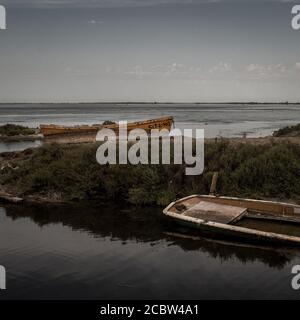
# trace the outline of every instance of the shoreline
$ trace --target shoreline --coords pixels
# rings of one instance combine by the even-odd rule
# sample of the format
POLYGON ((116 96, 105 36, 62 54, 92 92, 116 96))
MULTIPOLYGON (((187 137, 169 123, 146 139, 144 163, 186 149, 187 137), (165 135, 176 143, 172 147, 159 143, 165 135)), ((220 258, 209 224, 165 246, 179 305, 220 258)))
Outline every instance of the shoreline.
MULTIPOLYGON (((16 195, 14 195, 4 192, 0 192, 0 207, 8 204, 17 206, 22 205, 56 205, 61 206, 81 204, 85 204, 89 201, 85 200, 75 201, 59 200, 55 200, 50 197, 48 198, 44 196, 33 195, 25 196, 24 198, 20 198, 16 195)), ((270 201, 284 203, 288 204, 299 205, 300 202, 294 201, 290 199, 284 198, 275 198, 264 198, 254 199, 257 200, 270 201)), ((116 202, 111 200, 106 201, 102 199, 94 199, 90 202, 99 203, 109 205, 116 204, 116 202)), ((150 206, 154 208, 159 208, 163 209, 166 205, 154 205, 156 204, 150 206)), ((126 202, 121 202, 117 205, 126 205, 126 202)), ((218 197, 227 196, 225 195, 215 195, 218 197)), ((144 206, 136 206, 132 203, 131 206, 140 207, 144 206)))
POLYGON ((31 141, 37 141, 44 140, 44 138, 43 136, 39 134, 34 134, 36 135, 24 135, 10 136, 0 135, 0 142, 14 142, 31 141))
POLYGON ((123 101, 106 101, 83 102, 85 101, 77 102, 73 102, 63 101, 61 102, 9 102, 5 103, 1 102, 0 106, 5 105, 62 105, 66 105, 73 104, 77 105, 84 104, 117 104, 121 105, 140 104, 178 104, 191 104, 203 105, 212 104, 221 105, 225 104, 240 105, 299 105, 300 107, 300 102, 289 102, 285 101, 279 102, 266 102, 248 101, 240 102, 242 101, 228 102, 182 102, 184 101, 176 102, 172 102, 168 101, 164 102, 160 101, 127 101, 129 102, 123 101))
POLYGON ((77 203, 79 203, 74 201, 56 200, 50 198, 34 195, 24 196, 26 197, 21 198, 16 195, 9 193, 0 190, 0 207, 1 205, 2 204, 6 205, 4 204, 24 205, 22 204, 28 205, 33 204, 37 204, 52 205, 50 204, 57 205, 71 205, 77 203))
MULTIPOLYGON (((87 134, 85 135, 72 135, 50 138, 45 138, 40 134, 35 135, 9 136, 0 136, 0 142, 12 142, 35 141, 43 141, 46 143, 51 143, 68 144, 72 145, 88 143, 96 143, 95 136, 87 134)), ((300 144, 300 137, 276 137, 268 135, 270 136, 248 138, 240 137, 223 137, 205 138, 205 142, 210 143, 214 143, 222 141, 234 144, 254 144, 259 145, 271 143, 276 143, 287 142, 295 144, 300 144)))

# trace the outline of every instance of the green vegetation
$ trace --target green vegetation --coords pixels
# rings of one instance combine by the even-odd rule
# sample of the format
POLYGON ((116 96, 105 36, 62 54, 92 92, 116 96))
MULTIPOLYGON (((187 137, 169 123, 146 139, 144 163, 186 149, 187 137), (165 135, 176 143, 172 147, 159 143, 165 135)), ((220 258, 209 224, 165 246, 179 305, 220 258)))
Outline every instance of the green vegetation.
POLYGON ((30 128, 19 125, 9 124, 5 124, 7 125, 0 126, 0 135, 6 136, 10 136, 27 135, 31 135, 36 133, 35 130, 35 129, 30 128))
POLYGON ((100 166, 96 161, 97 144, 73 145, 45 145, 37 149, 33 149, 18 153, 2 155, 0 159, 0 164, 9 162, 16 170, 4 169, 0 176, 0 183, 4 188, 21 196, 28 195, 42 195, 49 199, 78 200, 98 199, 110 201, 132 203, 138 205, 165 205, 177 198, 196 193, 203 194, 208 194, 214 170, 220 173, 217 192, 221 195, 261 198, 287 199, 300 202, 300 145, 288 143, 277 143, 265 145, 254 145, 246 144, 234 145, 223 142, 205 144, 205 172, 199 176, 185 176, 185 165, 108 165, 100 166))
POLYGON ((300 124, 296 124, 298 125, 285 127, 281 129, 278 129, 280 130, 274 132, 273 136, 276 137, 300 137, 300 124))

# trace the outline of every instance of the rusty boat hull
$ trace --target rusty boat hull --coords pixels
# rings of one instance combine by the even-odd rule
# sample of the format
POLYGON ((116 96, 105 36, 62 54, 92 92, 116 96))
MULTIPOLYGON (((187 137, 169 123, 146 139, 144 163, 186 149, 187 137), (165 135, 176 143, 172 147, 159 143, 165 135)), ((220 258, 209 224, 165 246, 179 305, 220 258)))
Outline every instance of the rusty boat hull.
MULTIPOLYGON (((118 133, 119 131, 119 123, 112 123, 114 124, 103 125, 99 124, 90 126, 89 125, 69 126, 63 126, 51 124, 49 125, 40 125, 40 131, 45 138, 50 138, 71 136, 74 135, 79 137, 82 136, 92 137, 95 138, 98 131, 103 128, 110 129, 118 133)), ((172 117, 164 117, 160 118, 142 121, 133 122, 127 124, 127 131, 129 132, 135 129, 142 129, 149 133, 154 129, 158 129, 160 130, 164 129, 171 130, 174 121, 172 117)))

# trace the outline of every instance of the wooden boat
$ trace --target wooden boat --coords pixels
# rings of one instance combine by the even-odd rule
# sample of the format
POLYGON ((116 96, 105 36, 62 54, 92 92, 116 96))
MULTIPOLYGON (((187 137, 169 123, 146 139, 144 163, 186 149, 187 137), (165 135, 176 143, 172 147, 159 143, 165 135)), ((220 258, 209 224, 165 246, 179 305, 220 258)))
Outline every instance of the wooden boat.
POLYGON ((224 197, 218 197, 210 195, 193 195, 171 203, 163 212, 166 216, 185 226, 201 230, 205 235, 235 238, 259 242, 264 241, 275 244, 296 245, 300 245, 300 206, 284 203, 247 199, 224 197))
POLYGON ((95 133, 95 134, 101 129, 101 125, 97 126, 95 125, 91 126, 87 125, 75 126, 69 126, 71 127, 65 126, 55 125, 49 124, 51 125, 40 125, 40 131, 43 135, 44 137, 49 136, 59 135, 70 134, 91 133, 95 133))
MULTIPOLYGON (((163 118, 159 118, 150 120, 141 121, 130 123, 127 124, 127 128, 128 132, 135 129, 142 129, 149 133, 154 129, 158 129, 161 130, 166 129, 170 131, 174 121, 173 117, 161 117, 163 118)), ((119 127, 118 122, 117 124, 105 125, 105 128, 111 129, 117 132, 119 131, 119 127)))
MULTIPOLYGON (((68 126, 62 126, 50 124, 51 125, 40 125, 40 130, 44 137, 54 136, 69 135, 76 135, 95 134, 95 136, 100 129, 105 128, 111 129, 118 133, 119 129, 119 123, 114 123, 112 124, 103 124, 88 126, 90 125, 68 126)), ((128 132, 134 129, 143 129, 149 132, 153 129, 166 129, 170 130, 174 121, 172 117, 163 117, 163 118, 141 121, 129 123, 127 125, 128 132)))

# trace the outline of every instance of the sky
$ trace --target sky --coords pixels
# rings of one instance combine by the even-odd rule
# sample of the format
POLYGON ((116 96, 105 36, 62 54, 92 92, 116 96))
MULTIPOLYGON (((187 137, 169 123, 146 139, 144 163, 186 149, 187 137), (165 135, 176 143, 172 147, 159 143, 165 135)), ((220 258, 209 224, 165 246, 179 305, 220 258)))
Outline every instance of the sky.
POLYGON ((262 102, 300 101, 300 31, 291 29, 292 7, 300 1, 211 0, 0 0, 7 10, 7 30, 0 30, 0 102, 105 102, 109 101, 214 102, 257 101, 262 102))

